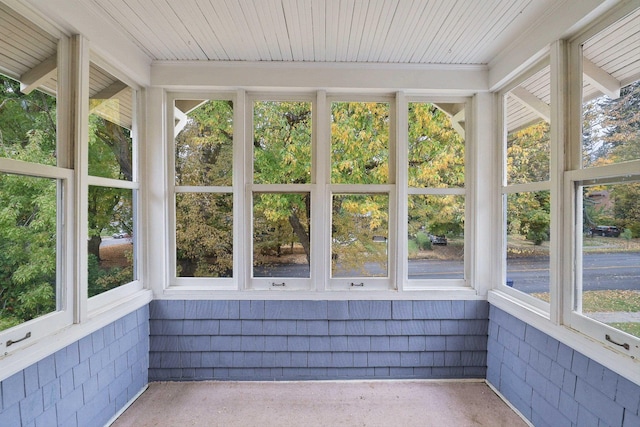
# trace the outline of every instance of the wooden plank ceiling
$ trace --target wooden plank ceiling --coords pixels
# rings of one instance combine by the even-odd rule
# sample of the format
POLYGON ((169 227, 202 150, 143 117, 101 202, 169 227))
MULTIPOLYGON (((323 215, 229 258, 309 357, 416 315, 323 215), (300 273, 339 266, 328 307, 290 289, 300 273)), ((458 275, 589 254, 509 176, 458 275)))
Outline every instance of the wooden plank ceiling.
POLYGON ((277 61, 346 62, 437 64, 486 64, 550 6, 553 0, 256 0, 91 0, 99 11, 110 19, 154 60, 277 61))
MULTIPOLYGON (((186 61, 352 62, 378 64, 441 64, 446 65, 487 64, 553 7, 554 0, 139 0, 72 0, 80 7, 89 7, 96 17, 96 24, 109 22, 114 29, 126 35, 153 60, 186 61)), ((605 94, 611 97, 619 96, 620 88, 640 79, 640 9, 584 44, 584 97, 590 99, 605 94)), ((24 92, 36 89, 56 93, 56 39, 0 3, 0 73, 20 81, 24 92)), ((513 89, 507 98, 508 130, 518 129, 539 119, 547 119, 550 100, 550 75, 548 65, 513 89)), ((123 103, 119 108, 120 124, 131 126, 131 93, 114 77, 92 64, 90 88, 92 98, 108 96, 123 103)), ((105 110, 111 104, 95 102, 104 116, 116 114, 105 110)))

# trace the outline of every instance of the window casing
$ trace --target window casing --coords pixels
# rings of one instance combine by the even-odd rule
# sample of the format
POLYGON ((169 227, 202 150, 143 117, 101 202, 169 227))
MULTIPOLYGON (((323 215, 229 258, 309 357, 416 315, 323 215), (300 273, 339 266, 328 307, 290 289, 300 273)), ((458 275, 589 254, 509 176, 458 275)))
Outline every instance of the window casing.
POLYGON ((557 141, 552 140, 552 127, 557 125, 552 120, 551 109, 554 95, 551 90, 552 65, 549 56, 546 56, 499 94, 502 123, 502 191, 503 230, 502 249, 504 264, 499 288, 513 297, 523 300, 546 313, 551 312, 549 303, 552 293, 552 269, 550 253, 555 239, 551 232, 552 220, 552 201, 557 197, 552 191, 553 184, 551 175, 552 155, 557 141))
POLYGON ((71 143, 64 135, 66 114, 58 105, 64 89, 62 79, 67 40, 62 37, 48 34, 5 6, 0 6, 0 17, 14 36, 0 42, 6 59, 0 61, 0 77, 3 84, 0 117, 2 136, 0 140, 0 196, 2 200, 2 243, 1 280, 0 340, 2 353, 7 354, 36 342, 43 337, 72 323, 73 319, 73 290, 67 286, 73 269, 73 259, 69 255, 74 176, 65 154, 71 143), (17 43, 21 49, 13 49, 17 43))
POLYGON ((314 160, 315 140, 313 130, 316 124, 313 115, 315 108, 313 96, 256 94, 247 97, 246 116, 246 138, 254 143, 245 145, 246 184, 245 201, 245 228, 251 231, 249 250, 245 256, 247 261, 244 269, 247 288, 260 290, 273 289, 294 290, 312 290, 313 284, 311 275, 316 250, 312 227, 317 223, 314 219, 317 200, 316 167, 314 160))
POLYGON ((633 328, 634 321, 627 312, 638 312, 638 307, 632 304, 637 297, 637 282, 629 284, 624 278, 634 277, 621 273, 627 265, 637 267, 638 252, 633 250, 631 239, 637 236, 640 178, 640 153, 638 146, 637 112, 640 95, 640 82, 636 73, 628 71, 640 67, 640 47, 635 40, 625 36, 624 26, 640 17, 640 9, 632 9, 633 5, 627 4, 606 19, 577 37, 570 45, 570 67, 578 77, 571 85, 571 128, 569 168, 565 173, 566 235, 571 244, 566 253, 574 262, 575 268, 566 275, 570 278, 571 287, 566 289, 563 320, 565 324, 603 343, 606 347, 636 358, 640 357, 640 338, 633 328), (618 81, 617 87, 604 84, 595 77, 594 67, 609 70, 611 78, 618 81), (596 245, 616 247, 615 252, 593 253, 596 245), (628 304, 622 307, 602 306, 609 299, 617 299, 628 304), (612 58, 624 58, 623 65, 612 68, 608 65, 612 58), (614 312, 608 318, 598 315, 600 311, 614 312), (601 58, 604 45, 609 59, 601 58), (610 43, 614 39, 615 49, 610 43))
MULTIPOLYGON (((450 154, 457 165, 457 182, 414 187, 407 192, 408 184, 406 160, 408 127, 398 128, 400 107, 406 124, 409 105, 405 96, 341 95, 286 93, 248 93, 241 90, 233 93, 170 93, 167 98, 170 161, 168 183, 172 196, 169 286, 176 290, 265 291, 347 291, 468 287, 467 253, 463 252, 465 238, 463 225, 469 212, 465 202, 464 165, 468 155, 464 142, 451 123, 457 113, 456 123, 464 134, 465 98, 442 98, 433 111, 442 122, 447 122, 444 132, 455 134, 458 142, 450 154), (398 264, 399 256, 406 256, 407 230, 404 203, 398 203, 399 193, 404 198, 426 198, 432 205, 448 207, 460 227, 448 237, 459 242, 456 272, 451 276, 430 267, 419 276, 410 277, 407 259, 398 264), (227 144, 226 164, 232 172, 222 182, 185 180, 179 169, 192 162, 195 171, 217 171, 219 166, 205 165, 184 140, 189 125, 199 130, 199 138, 216 138, 211 129, 223 127, 213 112, 200 117, 197 108, 212 102, 229 102, 225 120, 227 144), (187 209, 186 198, 199 198, 225 205, 225 224, 208 222, 201 211, 187 209), (216 255, 202 239, 216 233, 223 233, 217 240, 226 248, 216 255), (186 253, 197 248, 203 250, 198 261, 185 261, 186 253), (185 240, 184 231, 197 225, 201 232, 191 234, 192 240, 185 240), (223 258, 227 264, 223 274, 211 266, 223 258), (211 119, 209 128, 202 124, 211 119)), ((426 105, 432 100, 416 97, 409 101, 426 105)))
POLYGON ((468 154, 465 125, 468 105, 465 99, 447 99, 433 100, 410 97, 403 109, 407 114, 406 139, 402 138, 399 144, 399 150, 403 156, 399 169, 399 180, 407 193, 401 197, 406 201, 406 221, 400 221, 401 227, 400 235, 407 235, 406 254, 403 259, 405 289, 427 289, 435 284, 440 287, 468 287, 468 253, 464 251, 469 234, 464 232, 470 210, 467 206, 466 169, 468 154))
POLYGON ((94 312, 142 288, 139 278, 138 254, 140 245, 138 239, 139 194, 137 132, 138 91, 136 85, 116 76, 118 72, 96 55, 91 55, 89 70, 88 116, 87 163, 87 215, 88 225, 87 276, 88 314, 94 312))

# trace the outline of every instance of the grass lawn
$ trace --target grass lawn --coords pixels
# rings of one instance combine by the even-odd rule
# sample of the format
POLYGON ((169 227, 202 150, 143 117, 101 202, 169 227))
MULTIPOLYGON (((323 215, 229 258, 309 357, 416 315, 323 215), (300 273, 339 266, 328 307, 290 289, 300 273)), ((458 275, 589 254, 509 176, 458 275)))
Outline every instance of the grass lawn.
POLYGON ((609 325, 615 328, 640 338, 640 323, 610 323, 609 325))
MULTIPOLYGON (((587 291, 583 293, 583 313, 606 312, 640 312, 640 292, 631 290, 605 290, 603 291, 587 291)), ((640 323, 626 322, 622 323, 610 323, 609 325, 635 336, 640 337, 640 323)), ((549 293, 534 293, 533 296, 542 300, 549 302, 549 293)))

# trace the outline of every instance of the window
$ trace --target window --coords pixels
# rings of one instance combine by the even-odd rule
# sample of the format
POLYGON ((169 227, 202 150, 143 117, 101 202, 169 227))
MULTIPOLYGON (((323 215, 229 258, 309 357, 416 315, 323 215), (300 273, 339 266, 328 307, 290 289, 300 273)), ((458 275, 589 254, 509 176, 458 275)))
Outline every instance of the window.
POLYGON ((137 230, 136 218, 138 206, 138 193, 135 140, 136 91, 131 87, 92 61, 89 70, 89 93, 88 188, 88 260, 87 264, 88 284, 88 297, 93 297, 137 280, 136 266, 137 262, 136 250, 137 230))
POLYGON ((622 13, 606 27, 588 33, 572 47, 579 59, 583 74, 581 88, 580 109, 581 133, 571 142, 580 147, 571 160, 572 168, 566 173, 574 205, 574 251, 576 266, 569 324, 573 327, 600 340, 615 349, 637 357, 640 344, 640 296, 637 267, 640 263, 640 248, 637 243, 640 236, 640 129, 638 115, 640 108, 640 81, 637 76, 640 65, 640 46, 628 30, 640 17, 640 9, 622 13))
POLYGON ((390 102, 381 100, 357 101, 342 99, 333 99, 330 103, 330 167, 331 219, 331 272, 332 286, 338 289, 382 287, 387 288, 393 286, 391 279, 395 271, 390 263, 390 251, 395 244, 392 231, 395 192, 393 184, 395 180, 392 167, 393 146, 391 138, 392 114, 390 102))
POLYGON ((547 57, 502 95, 504 132, 503 159, 503 203, 504 255, 507 262, 503 289, 518 291, 514 295, 548 311, 549 307, 547 303, 550 299, 551 191, 550 171, 551 141, 550 133, 551 71, 547 57))
POLYGON ((31 344, 38 338, 63 326, 70 324, 72 320, 71 293, 64 288, 72 263, 64 256, 68 233, 64 225, 70 215, 69 197, 73 175, 63 154, 68 147, 68 141, 58 135, 58 110, 57 106, 58 80, 58 39, 46 33, 5 6, 0 5, 0 19, 13 36, 0 40, 0 105, 0 339, 3 353, 31 344), (17 43, 21 49, 14 49, 17 43))
POLYGON ((229 99, 175 99, 173 103, 175 160, 173 178, 175 197, 175 275, 179 278, 216 278, 229 279, 234 277, 234 203, 233 180, 234 169, 233 154, 234 123, 233 118, 233 101, 229 99))
POLYGON ((437 279, 439 283, 462 284, 465 278, 464 263, 465 184, 465 103, 442 103, 408 102, 408 139, 407 152, 408 187, 407 210, 408 237, 407 246, 408 276, 410 286, 425 284, 437 279))
POLYGON ((246 204, 252 208, 248 217, 252 218, 251 287, 257 289, 282 288, 289 289, 301 288, 306 289, 311 287, 311 264, 315 251, 312 240, 312 184, 313 179, 312 156, 312 101, 303 100, 251 97, 252 115, 247 122, 252 124, 251 135, 252 145, 251 156, 252 171, 251 198, 246 204))
POLYGON ((420 100, 404 103, 405 115, 410 117, 410 127, 404 127, 400 145, 396 140, 398 100, 390 96, 260 93, 238 92, 232 95, 216 94, 211 96, 171 94, 174 160, 172 169, 174 242, 171 251, 175 256, 171 283, 184 289, 349 291, 397 289, 399 280, 413 282, 414 289, 433 285, 466 286, 464 242, 465 204, 465 99, 434 104, 420 100), (403 193, 410 206, 408 215, 397 201, 398 181, 407 182, 403 193), (407 256, 409 266, 396 264, 400 246, 415 248, 424 245, 407 256), (407 238, 398 238, 400 214, 409 220, 407 238), (408 167, 397 167, 399 149, 403 151, 403 159, 409 157, 408 167))

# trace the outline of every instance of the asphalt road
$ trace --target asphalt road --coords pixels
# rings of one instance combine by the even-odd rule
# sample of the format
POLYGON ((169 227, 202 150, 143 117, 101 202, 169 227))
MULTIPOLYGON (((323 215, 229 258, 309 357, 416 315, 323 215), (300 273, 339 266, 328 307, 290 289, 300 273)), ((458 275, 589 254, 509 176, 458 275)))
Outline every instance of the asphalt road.
MULTIPOLYGON (((585 254, 583 261, 583 290, 605 290, 609 289, 640 290, 640 252, 627 252, 623 253, 609 253, 585 254)), ((537 257, 510 259, 507 270, 507 279, 513 282, 513 287, 526 293, 545 292, 549 291, 549 259, 537 257)), ((409 279, 458 279, 463 278, 463 265, 460 261, 420 260, 409 261, 409 279)), ((309 277, 309 269, 307 265, 284 265, 256 266, 253 273, 259 277, 309 277)), ((372 264, 366 267, 372 276, 381 275, 383 270, 376 264, 372 264)))
POLYGON ((132 243, 132 238, 122 238, 104 237, 101 242, 100 247, 105 247, 124 244, 127 243, 132 243))
MULTIPOLYGON (((610 290, 614 289, 629 290, 640 290, 640 252, 626 252, 622 253, 609 253, 583 254, 583 290, 610 290)), ((540 258, 524 258, 510 261, 507 271, 507 279, 513 281, 513 287, 527 293, 540 292, 545 292, 549 290, 549 270, 548 261, 540 258)))

